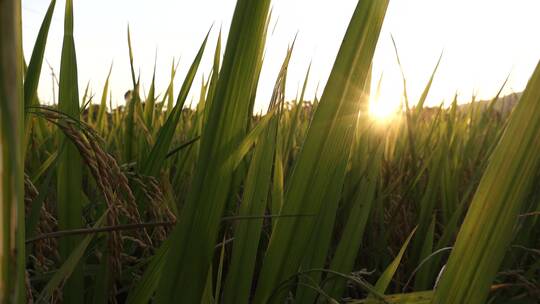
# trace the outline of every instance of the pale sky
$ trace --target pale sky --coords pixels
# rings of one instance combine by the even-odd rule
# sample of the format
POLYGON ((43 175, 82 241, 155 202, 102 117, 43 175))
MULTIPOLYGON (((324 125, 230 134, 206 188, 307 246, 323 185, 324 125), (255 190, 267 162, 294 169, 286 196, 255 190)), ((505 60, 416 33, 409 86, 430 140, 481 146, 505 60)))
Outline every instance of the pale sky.
MULTIPOLYGON (((504 93, 522 91, 540 58, 540 19, 537 15, 540 10, 540 0, 391 0, 374 59, 373 87, 383 73, 381 103, 398 104, 402 90, 402 82, 390 36, 394 35, 407 79, 409 97, 413 101, 417 100, 433 70, 440 53, 444 50, 442 61, 427 101, 427 105, 439 105, 443 100, 450 101, 458 91, 460 103, 469 101, 474 92, 482 99, 494 96, 509 73, 511 77, 504 93)), ((214 26, 200 70, 200 76, 209 74, 218 31, 222 26, 225 40, 235 4, 235 0, 74 0, 75 18, 75 40, 79 73, 79 84, 81 99, 88 80, 98 103, 110 64, 114 61, 111 85, 115 104, 123 103, 123 93, 131 87, 131 80, 126 33, 128 22, 131 29, 136 68, 140 69, 144 93, 150 87, 156 49, 158 54, 156 79, 158 92, 162 92, 168 84, 172 58, 181 59, 176 79, 176 94, 198 48, 210 26, 214 26)), ((298 31, 298 36, 290 66, 286 97, 293 99, 304 78, 308 65, 312 61, 312 70, 306 98, 312 99, 319 82, 319 96, 323 89, 357 0, 272 0, 273 12, 265 62, 259 84, 256 111, 265 109, 287 47, 298 31)), ((49 0, 23 0, 23 40, 26 59, 29 60, 33 45, 48 4, 49 0)), ((62 42, 64 1, 58 0, 48 41, 45 57, 58 74, 62 42)), ((40 97, 46 101, 52 101, 51 77, 49 68, 45 62, 39 89, 40 97)), ((201 82, 199 77, 192 91, 196 97, 201 82)))

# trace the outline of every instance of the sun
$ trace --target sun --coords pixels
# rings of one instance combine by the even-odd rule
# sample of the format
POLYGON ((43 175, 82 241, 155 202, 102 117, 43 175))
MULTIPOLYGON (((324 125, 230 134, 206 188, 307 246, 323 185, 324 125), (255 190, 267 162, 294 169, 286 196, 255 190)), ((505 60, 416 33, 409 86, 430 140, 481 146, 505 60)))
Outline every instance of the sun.
POLYGON ((369 113, 372 117, 378 121, 383 122, 388 122, 392 120, 396 115, 399 109, 399 102, 392 101, 388 99, 378 98, 372 97, 374 98, 370 98, 369 109, 369 113))

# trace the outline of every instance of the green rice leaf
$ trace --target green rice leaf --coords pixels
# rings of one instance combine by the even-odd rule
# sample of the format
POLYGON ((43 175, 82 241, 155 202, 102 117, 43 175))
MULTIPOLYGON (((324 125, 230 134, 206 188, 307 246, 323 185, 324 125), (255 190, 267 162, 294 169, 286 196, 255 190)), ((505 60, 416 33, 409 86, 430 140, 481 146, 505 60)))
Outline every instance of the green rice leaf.
POLYGON ((25 151, 24 142, 24 92, 23 88, 24 64, 22 45, 22 37, 21 2, 16 0, 0 1, 0 74, 0 303, 25 303, 25 297, 25 214, 24 191, 24 162, 23 151, 25 151))
POLYGON ((206 44, 209 32, 205 38, 187 74, 183 84, 176 103, 165 123, 160 129, 155 143, 150 153, 141 166, 141 173, 145 175, 157 176, 165 159, 172 142, 174 134, 181 116, 182 110, 200 63, 206 44))
MULTIPOLYGON (((52 18, 54 11, 56 0, 52 0, 49 6, 41 25, 26 73, 24 81, 24 104, 26 108, 36 104, 37 100, 37 90, 39 83, 47 39, 52 18)), ((25 146, 27 145, 29 138, 29 120, 27 115, 25 118, 25 146)))
MULTIPOLYGON (((73 143, 69 142, 62 132, 58 132, 59 148, 57 175, 58 228, 61 230, 82 228, 82 164, 79 152, 73 143)), ((76 55, 73 34, 73 0, 66 0, 64 35, 62 51, 59 87, 59 97, 58 110, 78 119, 80 113, 79 108, 79 99, 76 55)), ((83 299, 81 291, 83 288, 83 275, 81 267, 76 267, 64 287, 63 299, 67 303, 81 303, 83 299)), ((67 261, 70 255, 81 243, 81 238, 77 236, 69 236, 59 240, 59 250, 62 261, 67 261)))
MULTIPOLYGON (((370 68, 372 58, 388 2, 384 1, 359 1, 346 33, 324 92, 313 118, 304 144, 286 187, 286 192, 281 214, 318 214, 324 210, 323 205, 337 205, 337 194, 341 190, 339 184, 344 178, 346 165, 360 107, 359 103, 370 68)), ((315 227, 315 219, 304 217, 302 218, 280 218, 276 221, 260 274, 254 302, 259 303, 267 302, 278 285, 298 271, 315 227)), ((273 297, 276 303, 284 302, 282 297, 273 297)), ((324 230, 333 229, 325 225, 324 230)))
POLYGON ((257 83, 254 79, 258 79, 258 71, 257 67, 262 59, 262 53, 264 48, 267 19, 270 1, 260 1, 238 0, 236 7, 215 94, 208 113, 207 124, 204 128, 200 144, 200 151, 194 178, 188 194, 187 202, 180 214, 178 222, 171 235, 172 247, 176 249, 168 253, 166 266, 157 290, 156 303, 169 303, 173 301, 180 301, 188 303, 198 303, 203 293, 217 235, 232 179, 234 171, 227 158, 245 135, 250 115, 250 100, 254 95, 257 83))
POLYGON ((526 196, 530 193, 533 179, 537 174, 540 150, 540 65, 539 63, 519 102, 512 113, 505 131, 490 157, 489 163, 477 189, 458 235, 447 265, 436 289, 432 303, 485 303, 490 287, 512 238, 519 214, 526 196))

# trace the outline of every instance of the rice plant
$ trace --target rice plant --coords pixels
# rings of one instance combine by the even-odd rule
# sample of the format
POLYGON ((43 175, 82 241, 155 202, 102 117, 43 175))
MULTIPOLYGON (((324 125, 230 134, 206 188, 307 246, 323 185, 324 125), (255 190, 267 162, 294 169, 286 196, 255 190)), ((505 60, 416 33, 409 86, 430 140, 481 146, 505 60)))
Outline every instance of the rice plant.
POLYGON ((24 128, 23 63, 22 53, 21 6, 19 1, 1 1, 0 6, 0 45, 2 45, 0 63, 0 163, 0 253, 0 302, 14 302, 21 303, 25 301, 25 252, 24 239, 25 235, 24 174, 24 160, 23 156, 24 128))
POLYGON ((512 110, 500 106, 508 97, 497 95, 492 100, 458 105, 457 98, 450 106, 426 107, 425 102, 437 73, 438 62, 419 100, 410 100, 404 89, 404 108, 383 124, 369 114, 370 85, 372 60, 389 1, 359 0, 321 97, 306 94, 310 68, 295 100, 285 99, 289 65, 295 52, 295 40, 283 52, 283 59, 266 114, 253 114, 271 16, 271 1, 237 0, 227 40, 211 46, 207 36, 219 30, 210 27, 185 75, 177 75, 177 64, 173 59, 168 87, 161 93, 156 88, 154 71, 147 95, 140 90, 143 76, 136 73, 134 62, 137 53, 131 43, 137 34, 127 29, 126 39, 132 86, 123 106, 112 108, 110 89, 111 66, 94 100, 88 90, 79 92, 73 9, 78 1, 66 0, 58 105, 46 104, 37 94, 50 25, 57 6, 51 0, 27 65, 22 55, 20 0, 0 1, 0 132, 1 136, 0 189, 0 303, 378 303, 537 303, 540 299, 540 203, 539 165, 540 157, 540 64, 512 110), (196 79, 204 53, 214 54, 213 65, 202 79, 196 79), (185 105, 197 80, 202 82, 196 103, 185 105), (173 84, 176 77, 184 77, 178 90, 173 84))

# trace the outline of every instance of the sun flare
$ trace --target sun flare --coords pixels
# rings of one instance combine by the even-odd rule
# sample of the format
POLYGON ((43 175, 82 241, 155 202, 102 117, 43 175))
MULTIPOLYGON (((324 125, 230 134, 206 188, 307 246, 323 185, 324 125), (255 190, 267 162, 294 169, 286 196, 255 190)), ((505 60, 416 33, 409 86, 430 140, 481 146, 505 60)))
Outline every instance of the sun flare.
POLYGON ((378 121, 387 122, 393 119, 398 111, 399 107, 399 103, 393 102, 388 99, 376 98, 371 98, 369 105, 369 114, 378 121))

